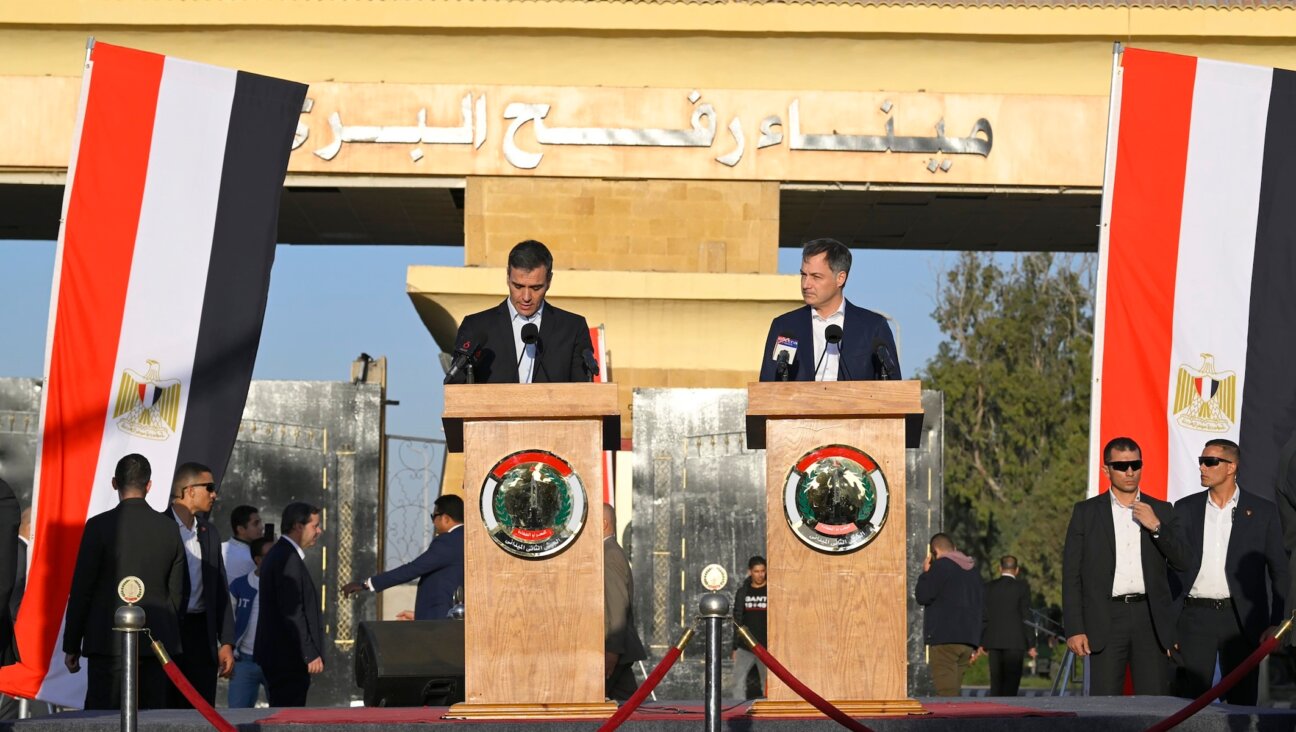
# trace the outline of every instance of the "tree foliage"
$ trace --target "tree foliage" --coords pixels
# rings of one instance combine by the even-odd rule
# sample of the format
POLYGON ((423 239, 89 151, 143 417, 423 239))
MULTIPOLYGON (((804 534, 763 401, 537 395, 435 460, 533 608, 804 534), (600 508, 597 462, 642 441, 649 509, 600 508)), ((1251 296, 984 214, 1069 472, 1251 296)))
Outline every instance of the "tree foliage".
POLYGON ((1011 264, 1000 264, 990 255, 964 252, 942 278, 933 315, 947 337, 920 376, 927 387, 944 392, 945 526, 960 548, 986 567, 1007 553, 1017 557, 1039 600, 1048 605, 1060 605, 1062 547, 1071 507, 1086 490, 1093 337, 1093 257, 1035 253, 1020 255, 1011 264))

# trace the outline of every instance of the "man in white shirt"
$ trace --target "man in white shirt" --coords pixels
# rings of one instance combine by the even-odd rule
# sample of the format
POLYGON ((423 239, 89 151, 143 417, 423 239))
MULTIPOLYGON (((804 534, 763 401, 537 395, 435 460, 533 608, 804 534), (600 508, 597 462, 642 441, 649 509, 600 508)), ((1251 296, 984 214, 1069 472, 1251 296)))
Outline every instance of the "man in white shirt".
POLYGON ((901 375, 893 335, 885 317, 875 312, 855 306, 846 300, 844 292, 852 261, 850 249, 835 239, 813 240, 803 246, 801 271, 801 292, 805 306, 776 317, 771 324, 762 358, 760 381, 819 381, 900 379, 901 375), (780 364, 780 352, 788 352, 788 357, 780 364))
MULTIPOLYGON (((1207 489, 1177 501, 1174 512, 1183 528, 1189 554, 1187 567, 1171 579, 1180 610, 1178 622, 1178 649, 1184 661, 1176 676, 1175 694, 1193 699, 1210 689, 1217 661, 1222 676, 1231 673, 1258 647, 1265 633, 1281 623, 1289 580, 1289 571, 1277 505, 1240 488, 1236 480, 1242 454, 1237 444, 1224 438, 1207 441, 1198 460, 1201 485, 1207 489)), ((1226 703, 1255 705, 1258 697, 1258 666, 1221 697, 1226 703)))
POLYGON ((261 688, 266 686, 265 676, 253 657, 260 602, 259 595, 260 580, 259 568, 273 541, 263 537, 252 540, 250 546, 254 563, 254 570, 230 582, 230 592, 235 606, 235 666, 228 690, 228 707, 233 708, 251 708, 255 706, 261 688))
POLYGON ((1175 643, 1174 611, 1167 569, 1181 570, 1186 564, 1186 551, 1172 505, 1140 492, 1143 464, 1140 446, 1127 436, 1110 440, 1103 450, 1104 472, 1111 490, 1076 504, 1067 530, 1063 559, 1063 614, 1068 647, 1090 665, 1090 695, 1120 695, 1123 691, 1126 666, 1130 668, 1135 695, 1166 695, 1170 685, 1169 651, 1175 643))
POLYGON ((255 566, 250 550, 250 543, 264 535, 264 527, 258 508, 248 505, 238 505, 232 512, 230 517, 232 532, 232 537, 220 545, 228 579, 232 583, 234 579, 244 576, 253 570, 255 566))

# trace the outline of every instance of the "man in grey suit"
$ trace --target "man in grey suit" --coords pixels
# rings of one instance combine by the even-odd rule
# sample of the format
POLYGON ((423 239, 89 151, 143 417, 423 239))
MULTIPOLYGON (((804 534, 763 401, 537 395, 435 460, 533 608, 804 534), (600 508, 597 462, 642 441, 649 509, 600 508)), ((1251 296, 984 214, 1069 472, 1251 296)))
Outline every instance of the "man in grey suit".
POLYGON ((637 687, 632 664, 647 657, 635 626, 633 608, 634 586, 630 565, 615 536, 616 524, 615 510, 610 504, 603 504, 604 567, 605 621, 605 686, 608 699, 628 700, 637 687))

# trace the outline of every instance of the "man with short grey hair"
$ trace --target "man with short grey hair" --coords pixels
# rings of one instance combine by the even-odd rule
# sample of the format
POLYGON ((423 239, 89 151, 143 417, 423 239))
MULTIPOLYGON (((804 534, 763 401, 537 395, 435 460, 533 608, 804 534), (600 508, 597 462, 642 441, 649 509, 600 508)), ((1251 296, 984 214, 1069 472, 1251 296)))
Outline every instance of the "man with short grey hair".
POLYGON ((822 238, 804 244, 800 271, 801 291, 805 306, 776 317, 771 324, 762 357, 760 381, 813 381, 892 380, 901 378, 893 334, 885 318, 876 312, 855 306, 845 299, 844 290, 851 266, 851 251, 836 239, 822 238))

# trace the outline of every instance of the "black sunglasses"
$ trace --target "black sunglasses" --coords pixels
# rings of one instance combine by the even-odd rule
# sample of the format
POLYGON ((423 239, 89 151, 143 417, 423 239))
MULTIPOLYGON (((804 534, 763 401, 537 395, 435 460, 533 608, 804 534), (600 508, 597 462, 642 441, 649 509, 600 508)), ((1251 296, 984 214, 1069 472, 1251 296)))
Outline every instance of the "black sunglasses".
POLYGON ((1221 463, 1232 463, 1233 461, 1224 458, 1212 456, 1202 456, 1198 458, 1199 465, 1207 467, 1216 467, 1221 463))
POLYGON ((1140 459, 1128 461, 1112 461, 1105 464, 1116 472, 1125 472, 1130 470, 1137 471, 1141 470, 1143 466, 1143 461, 1140 459))
POLYGON ((189 484, 186 488, 205 488, 210 493, 216 493, 217 489, 217 485, 213 482, 206 483, 189 484))

